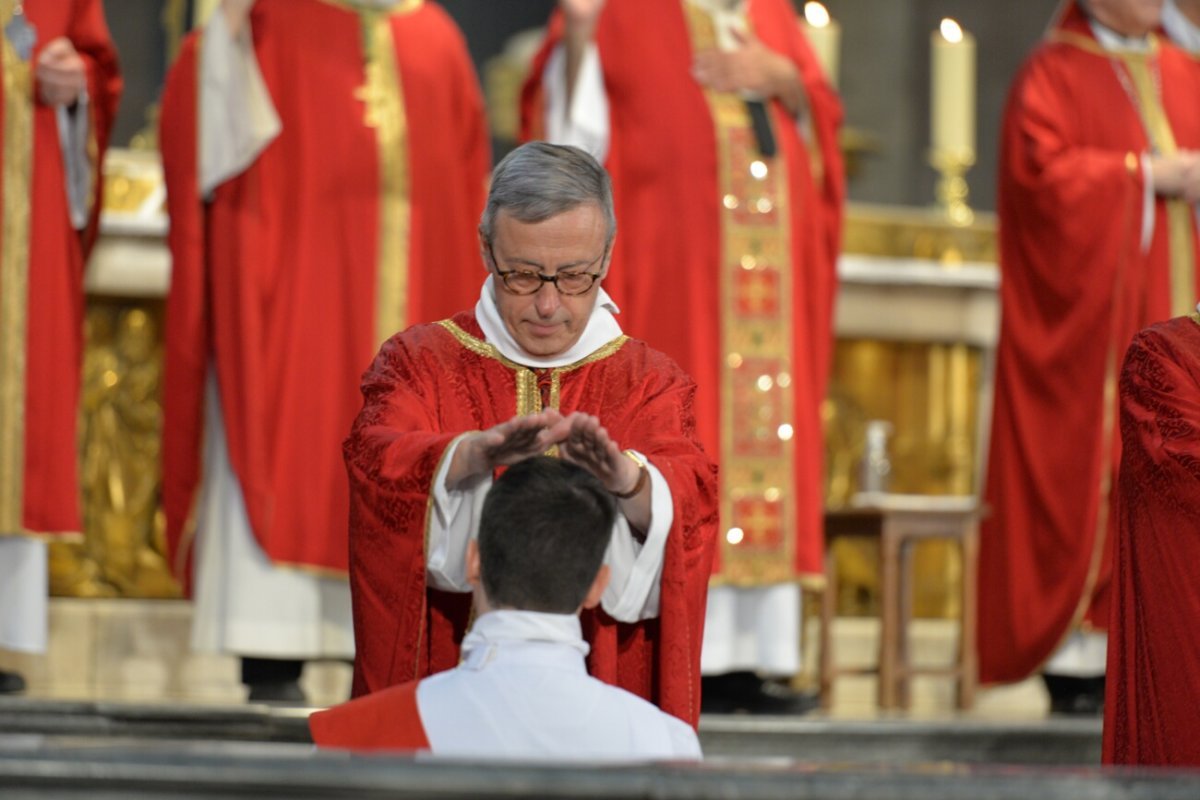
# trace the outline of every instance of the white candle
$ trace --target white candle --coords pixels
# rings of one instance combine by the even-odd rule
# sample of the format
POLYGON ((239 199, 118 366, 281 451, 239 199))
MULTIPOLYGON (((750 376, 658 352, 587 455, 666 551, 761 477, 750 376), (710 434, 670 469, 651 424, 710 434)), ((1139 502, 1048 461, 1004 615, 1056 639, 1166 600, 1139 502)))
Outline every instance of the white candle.
POLYGON ((840 26, 832 19, 824 6, 819 2, 812 0, 804 4, 804 33, 824 73, 831 85, 837 87, 840 49, 840 26))
POLYGON ((931 121, 932 149, 936 152, 973 157, 975 152, 976 48, 974 37, 964 31, 953 19, 942 19, 940 30, 932 33, 931 50, 931 74, 932 78, 931 121))

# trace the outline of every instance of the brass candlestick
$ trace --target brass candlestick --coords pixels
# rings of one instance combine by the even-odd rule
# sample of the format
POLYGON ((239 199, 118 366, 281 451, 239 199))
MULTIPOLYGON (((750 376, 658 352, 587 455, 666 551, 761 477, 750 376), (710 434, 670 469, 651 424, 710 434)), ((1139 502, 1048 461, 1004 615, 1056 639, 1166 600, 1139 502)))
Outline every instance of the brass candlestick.
POLYGON ((968 204, 969 188, 964 174, 975 164, 975 155, 973 150, 963 149, 950 150, 940 149, 931 151, 929 156, 930 164, 940 173, 935 192, 938 203, 952 224, 961 227, 969 226, 974 220, 974 213, 968 204))

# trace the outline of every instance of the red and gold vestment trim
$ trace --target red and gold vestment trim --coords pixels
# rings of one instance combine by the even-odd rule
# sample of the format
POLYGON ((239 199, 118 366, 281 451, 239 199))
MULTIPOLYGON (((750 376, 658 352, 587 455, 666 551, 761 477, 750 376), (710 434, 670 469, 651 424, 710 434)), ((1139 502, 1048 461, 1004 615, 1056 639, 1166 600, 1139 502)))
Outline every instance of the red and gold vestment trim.
MULTIPOLYGON (((721 415, 720 570, 712 583, 753 586, 798 580, 795 565, 797 513, 795 487, 794 416, 792 382, 795 378, 793 362, 792 253, 787 165, 782 153, 770 158, 759 154, 744 100, 738 94, 705 90, 717 141, 721 242, 721 415)), ((713 19, 703 9, 684 3, 693 52, 717 47, 713 19)))
MULTIPOLYGON (((1 36, 3 74, 3 201, 0 255, 0 532, 11 534, 24 531, 24 480, 25 416, 30 217, 33 147, 33 80, 31 64, 18 55, 7 36, 1 36)), ((14 17, 16 0, 0 0, 0 20, 5 26, 14 17)))

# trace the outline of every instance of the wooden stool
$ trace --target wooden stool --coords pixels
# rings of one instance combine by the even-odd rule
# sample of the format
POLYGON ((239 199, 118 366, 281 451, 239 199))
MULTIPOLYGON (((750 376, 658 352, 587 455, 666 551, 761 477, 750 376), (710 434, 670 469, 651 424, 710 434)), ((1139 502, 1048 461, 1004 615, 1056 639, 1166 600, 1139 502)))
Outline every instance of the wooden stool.
POLYGON ((826 588, 822 598, 820 638, 820 676, 822 707, 828 709, 832 702, 832 680, 843 674, 878 674, 878 705, 885 709, 910 707, 912 676, 918 674, 957 677, 957 708, 966 709, 973 707, 977 676, 975 633, 979 503, 973 496, 862 495, 866 504, 825 513, 826 554, 825 559, 826 588), (957 663, 945 667, 915 668, 909 661, 908 629, 912 614, 911 565, 913 543, 928 539, 952 539, 959 543, 962 555, 962 614, 957 663), (879 540, 881 632, 878 668, 840 670, 835 666, 831 630, 836 613, 837 579, 832 546, 839 536, 871 537, 879 540))

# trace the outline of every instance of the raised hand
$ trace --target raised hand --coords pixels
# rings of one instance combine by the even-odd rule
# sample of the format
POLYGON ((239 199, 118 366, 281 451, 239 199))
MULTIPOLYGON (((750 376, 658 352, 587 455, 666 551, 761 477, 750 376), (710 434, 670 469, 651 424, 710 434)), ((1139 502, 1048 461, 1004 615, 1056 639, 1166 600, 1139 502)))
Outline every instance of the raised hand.
POLYGON ((473 433, 465 437, 460 441, 447 474, 447 485, 454 486, 472 477, 490 472, 498 466, 509 465, 544 452, 557 443, 556 434, 551 431, 564 420, 562 416, 556 409, 547 409, 537 414, 518 416, 486 430, 473 433))
POLYGON ((615 494, 627 493, 636 486, 640 475, 639 466, 623 453, 596 417, 575 411, 552 430, 552 435, 559 437, 559 451, 562 458, 583 467, 596 476, 607 489, 615 494))
POLYGON ((86 89, 87 74, 85 65, 71 41, 65 37, 59 37, 50 41, 40 53, 36 61, 35 75, 38 86, 40 99, 44 104, 52 106, 70 106, 75 104, 86 89))
POLYGON ((793 114, 798 114, 805 99, 796 68, 789 59, 767 47, 750 30, 744 33, 732 31, 739 47, 729 51, 710 49, 696 53, 692 67, 692 76, 703 86, 721 92, 749 92, 766 99, 779 97, 793 114))

